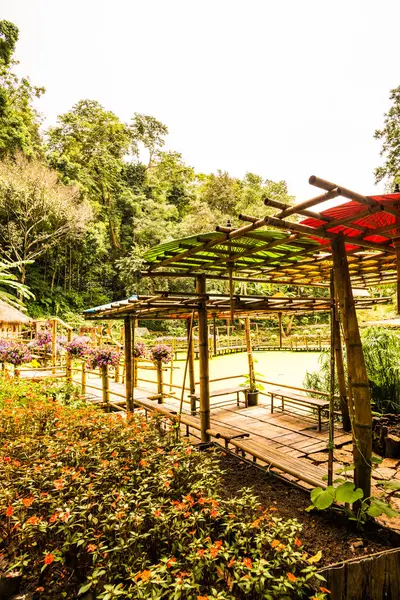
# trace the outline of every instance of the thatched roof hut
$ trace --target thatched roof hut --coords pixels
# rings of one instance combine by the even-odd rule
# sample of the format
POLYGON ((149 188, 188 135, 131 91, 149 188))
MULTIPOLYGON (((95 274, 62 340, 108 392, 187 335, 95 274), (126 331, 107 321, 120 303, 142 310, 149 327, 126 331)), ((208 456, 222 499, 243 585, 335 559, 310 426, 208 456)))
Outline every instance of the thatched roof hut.
POLYGON ((19 332, 21 329, 21 325, 29 323, 31 320, 28 316, 21 311, 13 307, 7 303, 0 300, 0 332, 4 333, 5 332, 10 333, 15 332, 19 332))

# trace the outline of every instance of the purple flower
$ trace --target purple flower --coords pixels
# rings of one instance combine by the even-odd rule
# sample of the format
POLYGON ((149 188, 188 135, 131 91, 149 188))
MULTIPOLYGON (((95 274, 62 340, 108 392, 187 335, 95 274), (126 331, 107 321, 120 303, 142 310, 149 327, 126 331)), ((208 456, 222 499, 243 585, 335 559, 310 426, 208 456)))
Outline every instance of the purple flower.
POLYGON ((160 361, 166 364, 171 362, 173 354, 171 347, 163 344, 158 344, 150 349, 150 356, 153 361, 160 361))
POLYGON ((97 368, 101 368, 104 366, 118 366, 120 359, 120 353, 114 350, 107 347, 102 347, 94 349, 90 349, 88 360, 88 366, 93 369, 97 368))
POLYGON ((146 355, 146 351, 147 351, 145 343, 141 342, 136 342, 138 343, 135 343, 133 354, 135 358, 144 358, 146 355))
POLYGON ((85 337, 75 337, 74 339, 66 344, 65 347, 69 355, 75 358, 82 358, 90 353, 89 342, 89 338, 85 337))
POLYGON ((22 344, 13 343, 7 347, 5 354, 4 362, 6 362, 18 366, 25 363, 29 363, 32 359, 32 357, 29 348, 28 348, 22 344))

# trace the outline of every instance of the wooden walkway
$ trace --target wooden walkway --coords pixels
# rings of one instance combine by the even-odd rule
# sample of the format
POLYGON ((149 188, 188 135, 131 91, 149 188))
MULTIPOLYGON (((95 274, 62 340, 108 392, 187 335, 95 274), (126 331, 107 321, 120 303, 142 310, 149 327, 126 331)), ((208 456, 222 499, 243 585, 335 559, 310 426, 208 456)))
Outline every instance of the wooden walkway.
MULTIPOLYGON (((327 475, 327 452, 328 432, 327 423, 323 423, 322 430, 318 431, 317 417, 311 413, 298 412, 296 408, 290 407, 291 412, 271 412, 269 396, 262 395, 258 406, 248 407, 236 406, 236 397, 234 393, 232 399, 222 406, 219 398, 211 398, 211 423, 209 432, 213 440, 226 446, 231 444, 239 454, 268 467, 290 480, 308 489, 317 486, 325 487, 327 483, 322 477, 327 475), (318 456, 318 461, 314 460, 313 455, 318 456)), ((176 398, 167 397, 162 405, 151 399, 156 395, 156 386, 150 383, 147 387, 139 387, 134 389, 134 397, 136 405, 147 411, 158 410, 165 414, 177 415, 180 403, 176 398)), ((183 406, 182 421, 181 426, 184 432, 194 439, 199 438, 200 420, 198 415, 192 417, 189 404, 185 402, 183 406)), ((116 411, 125 408, 125 384, 110 381, 111 405, 116 411)), ((97 403, 102 401, 101 378, 94 375, 87 375, 87 399, 97 403)), ((335 427, 335 447, 339 448, 348 445, 351 441, 351 435, 335 427)), ((51 376, 51 369, 38 373, 36 377, 51 376)), ((76 377, 75 383, 80 383, 76 377)))

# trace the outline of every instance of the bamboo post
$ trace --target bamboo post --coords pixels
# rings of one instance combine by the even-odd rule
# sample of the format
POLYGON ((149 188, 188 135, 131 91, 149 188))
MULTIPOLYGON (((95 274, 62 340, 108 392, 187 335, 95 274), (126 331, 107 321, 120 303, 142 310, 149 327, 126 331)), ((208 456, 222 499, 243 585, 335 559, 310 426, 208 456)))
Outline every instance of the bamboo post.
POLYGON ((56 371, 57 351, 57 321, 53 318, 51 322, 52 326, 52 340, 51 344, 52 360, 52 371, 53 375, 56 371))
MULTIPOLYGON (((137 319, 132 316, 130 320, 131 332, 131 363, 130 367, 131 371, 132 393, 132 404, 131 402, 132 411, 134 411, 135 405, 134 399, 135 395, 135 359, 134 355, 135 343, 135 331, 137 324, 137 319)), ((137 384, 137 369, 136 371, 136 386, 137 384)))
POLYGON ((137 387, 138 383, 138 359, 137 357, 133 357, 133 388, 137 387))
POLYGON ((351 421, 349 411, 349 404, 347 394, 343 356, 341 338, 339 316, 335 300, 335 318, 334 322, 335 332, 335 356, 336 370, 338 381, 340 401, 340 407, 342 418, 343 431, 351 432, 351 421))
POLYGON ((396 288, 397 292, 397 313, 400 314, 400 241, 395 239, 394 244, 394 245, 396 253, 396 258, 397 280, 397 284, 396 288))
MULTIPOLYGON (((66 380, 68 384, 72 384, 72 358, 69 353, 67 353, 66 358, 66 380)), ((70 342, 72 341, 72 330, 68 329, 67 334, 67 341, 70 342)))
POLYGON ((214 356, 217 356, 217 342, 216 323, 216 315, 214 312, 213 317, 213 352, 214 356))
POLYGON ((192 415, 196 415, 196 397, 195 376, 194 361, 195 359, 194 355, 193 332, 193 328, 191 319, 187 319, 187 333, 188 339, 189 369, 189 377, 190 397, 191 411, 192 415))
POLYGON ((164 402, 163 387, 163 372, 162 361, 157 359, 156 363, 157 373, 157 387, 158 403, 161 404, 164 402))
POLYGON ((109 382, 108 365, 104 365, 101 367, 102 387, 102 396, 103 404, 104 404, 106 408, 106 412, 110 412, 110 397, 109 382))
POLYGON ((372 421, 371 402, 367 374, 358 325, 349 272, 344 240, 342 234, 338 234, 332 242, 332 253, 334 265, 334 279, 339 301, 347 352, 349 404, 354 415, 353 422, 353 452, 355 468, 354 475, 354 484, 363 490, 365 499, 371 496, 371 467, 372 445, 372 421))
POLYGON ((335 336, 336 332, 335 325, 335 298, 334 275, 333 270, 331 270, 330 283, 330 330, 331 334, 330 347, 330 384, 329 407, 329 430, 328 453, 328 485, 332 485, 333 481, 333 469, 334 447, 334 406, 335 384, 335 336))
POLYGON ((126 400, 127 410, 132 412, 133 408, 133 399, 132 376, 132 351, 131 334, 131 330, 130 317, 124 317, 124 334, 125 374, 126 400))
POLYGON ((282 328, 282 314, 280 311, 278 314, 279 332, 279 348, 282 349, 282 333, 283 335, 282 328))
MULTIPOLYGON (((256 385, 254 367, 254 362, 253 358, 251 336, 250 323, 250 319, 247 315, 245 318, 245 333, 247 354, 248 358, 249 376, 249 391, 256 391, 256 385)), ((258 404, 258 400, 254 404, 258 404)))
POLYGON ((86 367, 86 363, 87 362, 83 361, 81 367, 81 391, 82 395, 86 395, 86 391, 87 391, 86 387, 87 379, 86 367))
MULTIPOLYGON (((209 385, 209 362, 208 347, 207 324, 207 306, 204 297, 200 301, 198 312, 199 338, 199 356, 200 378, 200 415, 201 437, 201 442, 209 442, 210 437, 207 431, 210 427, 210 408, 209 385)), ((196 285, 196 291, 200 294, 206 294, 206 279, 204 274, 197 276, 196 285)))
POLYGON ((119 383, 120 381, 120 363, 119 360, 115 368, 115 375, 114 380, 115 378, 115 383, 119 383))

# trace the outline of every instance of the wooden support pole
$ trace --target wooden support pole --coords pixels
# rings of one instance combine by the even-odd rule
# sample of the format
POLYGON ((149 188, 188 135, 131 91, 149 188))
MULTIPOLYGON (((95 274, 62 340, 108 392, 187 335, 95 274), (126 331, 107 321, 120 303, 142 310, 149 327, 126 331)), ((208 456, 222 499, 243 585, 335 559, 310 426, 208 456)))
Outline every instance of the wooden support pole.
POLYGON ((283 345, 283 341, 282 320, 282 312, 279 312, 278 314, 279 332, 279 347, 281 350, 283 345))
POLYGON ((193 332, 193 328, 191 319, 187 319, 187 327, 188 345, 189 365, 188 363, 189 371, 189 383, 190 393, 191 411, 192 415, 196 415, 196 399, 195 395, 196 393, 195 380, 194 359, 195 361, 194 355, 193 332))
POLYGON ((110 397, 109 382, 108 365, 104 365, 101 367, 102 387, 102 395, 103 405, 105 405, 105 408, 106 412, 110 412, 110 397))
POLYGON ((84 359, 81 366, 81 391, 82 395, 86 395, 87 390, 86 386, 87 382, 86 363, 86 362, 84 359))
POLYGON ((131 332, 131 363, 130 368, 131 372, 132 390, 132 404, 131 402, 132 411, 134 411, 135 405, 134 401, 135 391, 135 382, 137 386, 137 366, 134 355, 135 341, 135 329, 137 325, 137 320, 133 317, 130 318, 131 332), (136 380, 135 377, 135 364, 136 366, 136 380))
MULTIPOLYGON (((72 359, 71 355, 67 352, 66 359, 66 380, 68 384, 72 384, 72 359)), ((67 342, 71 342, 72 340, 72 330, 68 328, 67 335, 67 342)))
POLYGON ((397 280, 397 285, 396 289, 397 293, 397 314, 400 314, 400 240, 395 240, 394 245, 396 253, 396 258, 397 280))
POLYGON ((349 272, 344 240, 342 235, 338 234, 332 242, 332 252, 334 264, 334 281, 338 296, 347 352, 348 384, 349 398, 353 405, 354 416, 352 429, 353 433, 353 452, 355 468, 354 473, 354 484, 363 490, 365 499, 371 496, 371 467, 372 445, 372 418, 371 403, 368 379, 358 325, 349 272))
POLYGON ((120 382, 120 362, 118 362, 115 368, 115 382, 118 383, 120 382))
POLYGON ((330 283, 330 331, 331 335, 330 346, 330 384, 329 407, 329 427, 328 450, 328 485, 331 486, 333 482, 333 470, 334 448, 334 407, 335 385, 335 336, 336 332, 335 323, 335 296, 334 275, 333 270, 331 270, 330 283))
POLYGON ((126 398, 127 411, 133 411, 133 397, 132 374, 132 357, 131 328, 130 317, 124 317, 124 343, 125 365, 125 376, 126 398))
POLYGON ((230 307, 230 323, 233 329, 234 323, 234 301, 233 297, 234 293, 234 283, 232 278, 233 276, 233 268, 234 267, 230 266, 228 267, 229 271, 229 285, 230 307))
MULTIPOLYGON (((210 427, 210 408, 209 385, 209 356, 208 351, 207 318, 207 306, 206 301, 203 297, 199 304, 198 314, 199 334, 199 355, 200 377, 200 412, 201 442, 209 442, 210 437, 207 431, 210 427)), ((196 281, 196 291, 200 294, 206 294, 206 279, 204 274, 200 274, 196 281)))
POLYGON ((52 371, 53 375, 56 371, 57 351, 57 323, 56 319, 52 319, 51 323, 52 335, 51 349, 52 355, 52 371))
POLYGON ((216 322, 216 315, 214 312, 213 317, 213 352, 214 356, 217 356, 217 341, 216 322))
POLYGON ((161 404, 164 402, 163 385, 163 367, 162 362, 161 360, 157 360, 156 364, 157 372, 157 387, 158 403, 161 404))
POLYGON ((335 358, 336 370, 338 381, 340 400, 340 408, 342 416, 342 423, 344 431, 349 432, 351 431, 351 421, 349 411, 349 404, 347 394, 347 392, 342 347, 339 316, 339 312, 337 309, 337 305, 335 300, 335 315, 334 324, 335 332, 334 336, 335 342, 335 358))

